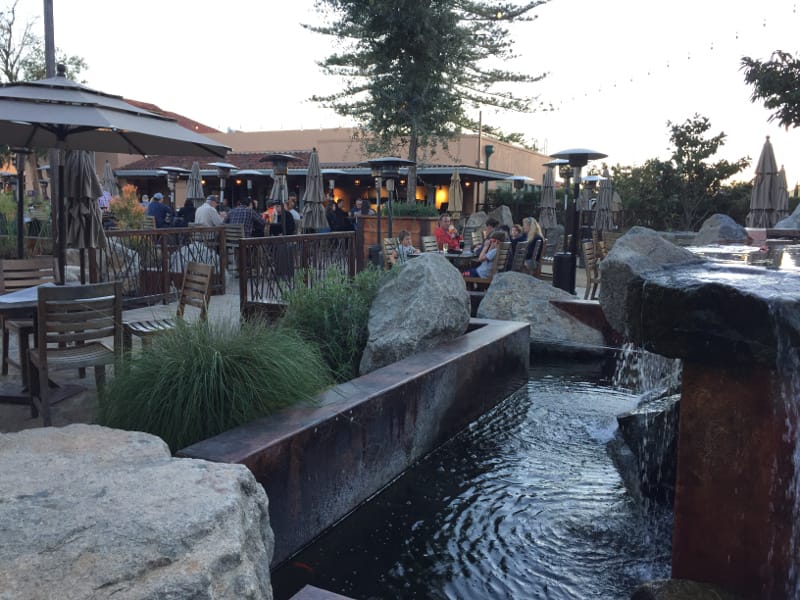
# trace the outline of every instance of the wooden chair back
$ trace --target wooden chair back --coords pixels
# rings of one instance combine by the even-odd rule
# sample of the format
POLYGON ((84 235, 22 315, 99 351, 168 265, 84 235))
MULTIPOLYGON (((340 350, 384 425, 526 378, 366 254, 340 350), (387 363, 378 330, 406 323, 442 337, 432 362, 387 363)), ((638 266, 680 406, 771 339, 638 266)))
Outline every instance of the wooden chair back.
POLYGON ((581 247, 583 255, 585 272, 587 281, 584 299, 595 299, 600 280, 599 266, 597 256, 595 252, 595 243, 590 239, 582 241, 581 247))
POLYGON ((512 260, 511 269, 513 271, 520 272, 524 270, 525 259, 530 242, 526 240, 517 243, 512 260))
POLYGON ((434 252, 438 251, 438 246, 437 241, 435 236, 421 236, 421 252, 434 252))
POLYGON ((383 238, 383 261, 384 269, 390 269, 392 265, 390 259, 392 252, 394 252, 399 244, 399 239, 395 237, 390 238, 383 238))
POLYGON ((53 256, 41 256, 27 259, 0 259, 0 294, 55 281, 55 272, 53 256))
POLYGON ((612 249, 617 240, 625 234, 623 232, 615 231, 604 231, 602 235, 602 239, 605 244, 606 250, 607 253, 611 252, 612 249))
POLYGON ((507 271, 509 263, 509 257, 511 250, 511 241, 501 242, 498 248, 497 253, 493 262, 492 277, 497 273, 507 271))
POLYGON ((483 242, 483 238, 482 234, 480 230, 474 229, 471 234, 470 246, 471 248, 481 244, 483 242))
POLYGON ((213 269, 212 265, 190 261, 187 263, 183 278, 180 298, 177 310, 177 316, 182 318, 184 315, 185 307, 190 306, 197 307, 200 311, 200 318, 204 320, 207 318, 207 313, 213 269))
POLYGON ((65 347, 85 344, 89 342, 99 342, 105 338, 114 338, 114 351, 122 351, 122 305, 119 281, 95 284, 43 287, 39 288, 37 312, 38 316, 37 339, 43 363, 46 366, 47 354, 51 352, 60 352, 65 347))
POLYGON ((156 229, 156 224, 155 217, 153 216, 147 215, 149 216, 145 216, 144 222, 142 226, 142 229, 156 229))

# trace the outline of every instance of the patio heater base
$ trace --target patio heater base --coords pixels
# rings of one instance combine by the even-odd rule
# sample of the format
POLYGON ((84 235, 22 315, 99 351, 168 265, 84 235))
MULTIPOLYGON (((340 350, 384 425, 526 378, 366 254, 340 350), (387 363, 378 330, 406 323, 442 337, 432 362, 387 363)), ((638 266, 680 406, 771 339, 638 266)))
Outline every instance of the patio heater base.
POLYGON ((553 264, 553 287, 559 288, 571 294, 575 295, 576 283, 576 258, 574 254, 570 253, 558 253, 554 255, 553 264))

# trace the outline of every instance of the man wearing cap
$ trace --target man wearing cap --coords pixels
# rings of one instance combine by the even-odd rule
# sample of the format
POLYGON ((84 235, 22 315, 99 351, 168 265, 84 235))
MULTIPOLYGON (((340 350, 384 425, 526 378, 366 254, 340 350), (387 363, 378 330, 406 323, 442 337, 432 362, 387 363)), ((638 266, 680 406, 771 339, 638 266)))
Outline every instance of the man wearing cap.
POLYGON ((259 225, 263 228, 265 225, 264 219, 254 210, 249 205, 250 200, 243 196, 239 201, 239 205, 228 213, 224 219, 224 223, 229 224, 243 224, 244 237, 252 237, 254 223, 259 225))
POLYGON ((209 195, 203 205, 196 209, 194 223, 199 226, 212 227, 217 227, 223 225, 223 217, 217 210, 219 202, 219 197, 215 195, 209 195))
POLYGON ((155 223, 157 228, 169 227, 173 220, 173 212, 163 194, 159 192, 153 195, 152 200, 148 205, 146 215, 155 217, 155 223))

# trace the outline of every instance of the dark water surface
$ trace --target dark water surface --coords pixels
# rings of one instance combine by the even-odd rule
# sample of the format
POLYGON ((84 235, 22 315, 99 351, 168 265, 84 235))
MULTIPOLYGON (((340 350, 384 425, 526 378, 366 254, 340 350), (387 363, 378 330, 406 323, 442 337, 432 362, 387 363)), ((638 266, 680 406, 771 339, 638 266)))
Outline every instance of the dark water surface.
POLYGON ((616 429, 615 415, 635 407, 636 397, 611 389, 599 362, 538 364, 531 367, 529 383, 412 469, 272 575, 276 600, 289 597, 306 583, 361 600, 374 599, 546 599, 627 598, 641 581, 669 576, 671 515, 665 510, 644 509, 629 496, 605 448, 616 429))

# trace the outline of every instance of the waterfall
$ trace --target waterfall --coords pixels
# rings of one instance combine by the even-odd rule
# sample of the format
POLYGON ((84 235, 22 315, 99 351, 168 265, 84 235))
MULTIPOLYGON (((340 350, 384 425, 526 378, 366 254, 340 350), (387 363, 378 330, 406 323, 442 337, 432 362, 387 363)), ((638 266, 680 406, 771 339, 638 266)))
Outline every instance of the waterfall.
POLYGON ((632 343, 625 343, 622 348, 617 363, 613 379, 613 386, 618 389, 623 389, 642 396, 642 400, 657 397, 679 392, 680 387, 681 363, 680 359, 672 359, 646 351, 632 343))

